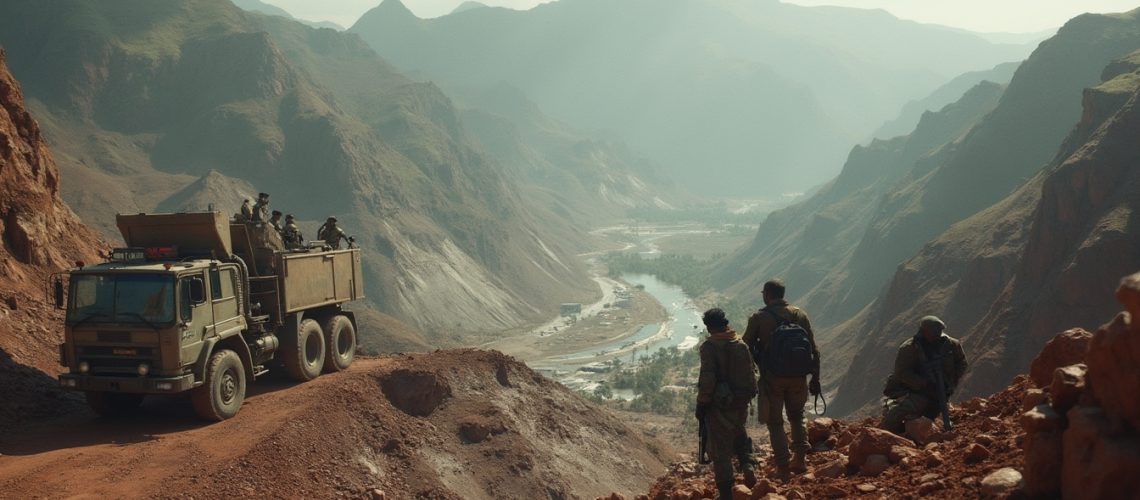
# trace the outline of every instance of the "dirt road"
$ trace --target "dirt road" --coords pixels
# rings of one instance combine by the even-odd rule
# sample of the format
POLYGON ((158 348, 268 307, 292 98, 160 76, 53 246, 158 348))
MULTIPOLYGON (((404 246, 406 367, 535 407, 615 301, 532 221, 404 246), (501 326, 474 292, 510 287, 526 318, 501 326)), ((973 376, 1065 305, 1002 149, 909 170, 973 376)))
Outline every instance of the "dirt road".
POLYGON ((491 351, 461 350, 358 360, 347 373, 328 374, 304 384, 273 380, 257 381, 238 416, 209 426, 195 418, 187 398, 157 397, 147 401, 136 415, 117 419, 100 419, 84 410, 47 421, 19 425, 0 434, 0 498, 219 498, 226 497, 325 498, 332 497, 365 498, 373 488, 382 490, 391 498, 531 498, 535 496, 590 497, 616 491, 642 490, 662 471, 666 448, 649 442, 610 413, 587 404, 565 388, 547 380, 512 358, 491 351))

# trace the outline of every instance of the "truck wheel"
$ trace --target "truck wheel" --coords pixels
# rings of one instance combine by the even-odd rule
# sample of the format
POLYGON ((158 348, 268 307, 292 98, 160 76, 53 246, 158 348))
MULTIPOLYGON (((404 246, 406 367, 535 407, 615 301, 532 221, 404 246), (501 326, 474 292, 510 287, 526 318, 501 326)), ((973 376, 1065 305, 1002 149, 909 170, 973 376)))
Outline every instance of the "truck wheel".
POLYGON ((220 421, 233 417, 240 409, 243 403, 246 390, 245 371, 240 358, 236 352, 226 349, 220 349, 212 353, 206 367, 204 383, 191 391, 191 398, 193 407, 197 415, 205 420, 220 421))
POLYGON ((287 372, 292 379, 303 382, 311 380, 320 375, 323 366, 326 348, 323 333, 319 324, 314 319, 303 319, 299 325, 297 337, 293 339, 287 339, 283 344, 282 360, 287 372))
POLYGON ((138 408, 145 396, 144 394, 89 391, 85 393, 86 400, 91 409, 98 415, 102 417, 112 417, 124 415, 138 408))
POLYGON ((326 350, 324 365, 324 372, 329 373, 347 369, 351 364, 354 358, 356 347, 356 333, 350 319, 343 315, 335 315, 328 319, 324 326, 326 350))

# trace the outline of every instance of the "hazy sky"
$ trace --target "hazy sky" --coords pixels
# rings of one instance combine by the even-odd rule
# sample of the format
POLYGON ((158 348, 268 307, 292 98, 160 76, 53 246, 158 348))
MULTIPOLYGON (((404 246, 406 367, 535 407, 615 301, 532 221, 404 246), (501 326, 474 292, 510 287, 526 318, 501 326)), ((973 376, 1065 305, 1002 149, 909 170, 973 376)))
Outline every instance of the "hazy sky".
MULTIPOLYGON (((1121 12, 1140 7, 1140 0, 784 0, 785 2, 806 5, 839 5, 864 8, 882 8, 901 18, 946 25, 984 32, 1035 32, 1057 27, 1069 19, 1085 12, 1121 12)), ((349 28, 367 10, 379 4, 381 0, 325 0, 318 2, 311 0, 262 0, 284 8, 296 17, 312 20, 329 20, 349 28)), ((464 0, 402 0, 419 17, 435 17, 447 14, 464 0)), ((483 4, 525 9, 544 2, 542 0, 482 0, 483 4)))

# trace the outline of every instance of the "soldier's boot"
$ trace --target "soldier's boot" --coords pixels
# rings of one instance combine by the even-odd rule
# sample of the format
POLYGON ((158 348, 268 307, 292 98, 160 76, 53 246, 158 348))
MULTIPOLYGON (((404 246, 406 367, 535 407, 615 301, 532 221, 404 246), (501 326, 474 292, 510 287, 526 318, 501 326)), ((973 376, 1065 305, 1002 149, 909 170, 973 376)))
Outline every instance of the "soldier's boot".
POLYGON ((788 466, 777 466, 774 478, 775 479, 780 482, 785 483, 791 480, 791 472, 788 466))
POLYGON ((795 452, 793 454, 791 463, 789 468, 790 472, 799 474, 807 472, 807 468, 806 464, 805 455, 803 452, 795 452))
POLYGON ((718 500, 733 500, 732 492, 734 485, 734 481, 726 481, 717 483, 718 495, 718 500))
POLYGON ((734 445, 735 450, 744 479, 744 483, 750 490, 756 483, 755 471, 757 463, 752 454, 752 440, 746 436, 736 438, 734 445))

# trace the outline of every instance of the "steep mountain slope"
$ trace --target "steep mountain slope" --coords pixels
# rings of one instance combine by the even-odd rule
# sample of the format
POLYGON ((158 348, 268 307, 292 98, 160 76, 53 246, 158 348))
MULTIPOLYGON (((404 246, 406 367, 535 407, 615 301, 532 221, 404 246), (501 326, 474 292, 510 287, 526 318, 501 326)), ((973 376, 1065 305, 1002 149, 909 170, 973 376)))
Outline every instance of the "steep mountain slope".
POLYGON ((540 5, 526 12, 497 8, 473 9, 421 21, 397 0, 385 0, 350 28, 400 68, 425 74, 449 85, 486 86, 504 81, 526 93, 546 111, 580 129, 610 131, 668 171, 683 184, 707 194, 778 194, 828 179, 850 146, 893 114, 906 99, 921 97, 952 75, 1022 57, 1023 47, 993 45, 978 38, 887 18, 877 24, 862 23, 859 16, 824 16, 818 11, 769 2, 761 16, 745 5, 739 13, 707 0, 565 0, 540 5), (915 46, 939 45, 938 57, 881 57, 876 47, 854 42, 872 29, 906 38, 915 46), (841 40, 771 28, 782 23, 815 33, 824 33, 841 19, 856 25, 841 40))
POLYGON ((888 139, 898 136, 909 134, 918 123, 923 114, 929 111, 935 111, 959 99, 967 91, 983 81, 988 81, 1004 85, 1009 83, 1021 62, 1010 62, 1001 64, 989 70, 968 72, 957 77, 943 85, 927 96, 918 100, 913 100, 905 104, 897 117, 879 127, 874 134, 875 138, 888 139))
POLYGON ((316 28, 327 28, 339 31, 344 31, 344 27, 330 21, 310 21, 296 18, 284 9, 258 0, 232 0, 235 5, 245 10, 259 12, 270 15, 274 15, 297 21, 316 28))
MULTIPOLYGON (((752 243, 720 264, 713 276, 714 282, 728 287, 728 295, 759 303, 758 295, 764 282, 774 276, 784 276, 796 297, 801 297, 814 287, 823 286, 827 277, 849 267, 855 249, 877 214, 877 208, 884 195, 890 192, 900 180, 914 170, 929 170, 955 150, 955 142, 996 106, 1004 88, 996 83, 984 82, 967 92, 959 101, 936 112, 926 112, 912 134, 887 140, 876 140, 867 146, 858 146, 853 149, 840 175, 807 200, 769 215, 761 225, 752 243)), ((813 318, 825 315, 811 307, 813 318)))
MULTIPOLYGON (((1068 22, 1055 37, 1043 43, 1018 70, 995 109, 940 157, 905 174, 875 205, 873 218, 847 261, 837 264, 823 278, 800 285, 810 290, 799 300, 813 312, 813 321, 827 327, 851 319, 881 294, 901 262, 915 255, 925 244, 954 224, 1002 200, 1047 165, 1073 124, 1081 117, 1079 96, 1083 88, 1098 84, 1101 71, 1109 62, 1140 47, 1140 21, 1134 12, 1120 15, 1083 15, 1068 22)), ((742 283, 760 283, 766 276, 750 275, 742 283)), ((846 347, 838 347, 841 363, 850 352, 846 347)), ((746 292, 756 292, 750 287, 737 287, 746 292)), ((842 343, 855 340, 843 337, 842 343)), ((764 256, 753 253, 754 260, 764 256)))
POLYGON ((60 197, 61 176, 35 119, 27 112, 20 87, 8 70, 4 49, 0 49, 0 242, 0 386, 4 386, 4 397, 0 399, 0 427, 6 428, 14 422, 38 418, 43 414, 43 400, 50 394, 53 403, 59 405, 68 402, 57 390, 57 383, 52 376, 58 369, 56 346, 61 340, 62 315, 46 303, 46 285, 50 274, 73 266, 76 260, 92 262, 105 247, 93 231, 84 226, 60 197))
POLYGON ((312 239, 316 221, 335 213, 365 251, 366 293, 372 306, 423 329, 436 339, 457 330, 507 329, 551 312, 561 301, 587 299, 594 291, 563 241, 572 241, 558 224, 529 215, 510 180, 472 144, 450 100, 433 85, 410 82, 382 61, 357 37, 328 30, 315 30, 283 18, 246 13, 224 0, 153 2, 137 0, 117 3, 12 1, 0 5, 0 42, 8 48, 13 69, 24 81, 31 101, 60 153, 65 174, 85 188, 63 191, 89 220, 108 225, 113 212, 149 211, 212 170, 273 194, 274 206, 313 223, 301 227, 312 239))
POLYGON ((872 368, 888 366, 895 346, 914 331, 915 318, 934 312, 946 319, 952 333, 962 339, 973 364, 962 391, 965 396, 992 391, 1015 373, 1025 370, 1032 356, 1060 325, 1079 325, 1090 328, 1116 309, 1099 298, 1110 292, 1114 278, 1140 267, 1140 224, 1136 216, 1140 207, 1140 145, 1134 140, 1140 131, 1140 52, 1110 64, 1104 72, 1105 83, 1085 92, 1083 117, 1062 145, 1053 164, 999 203, 955 225, 927 245, 915 257, 902 264, 881 298, 857 316, 838 328, 834 338, 847 338, 858 349, 848 372, 870 374, 864 377, 843 377, 834 405, 842 412, 866 407, 880 388, 882 370, 872 368))
POLYGON ((583 134, 548 116, 517 89, 501 84, 489 88, 461 90, 448 92, 459 100, 464 124, 493 157, 521 184, 533 188, 527 197, 555 212, 567 216, 588 230, 610 221, 626 218, 628 209, 644 207, 665 208, 692 199, 656 170, 649 161, 638 156, 623 144, 588 138, 583 134))

